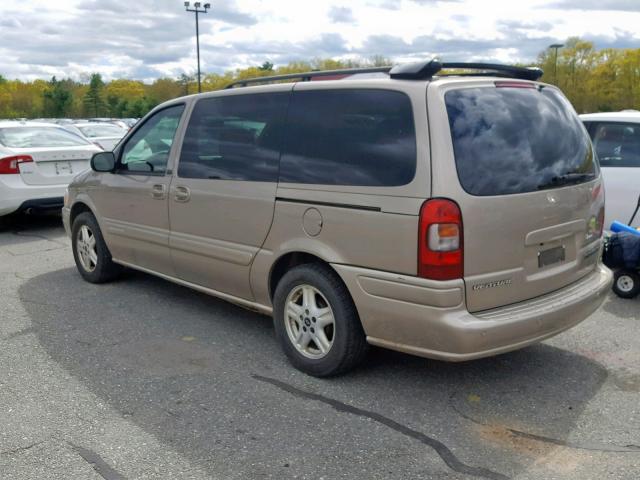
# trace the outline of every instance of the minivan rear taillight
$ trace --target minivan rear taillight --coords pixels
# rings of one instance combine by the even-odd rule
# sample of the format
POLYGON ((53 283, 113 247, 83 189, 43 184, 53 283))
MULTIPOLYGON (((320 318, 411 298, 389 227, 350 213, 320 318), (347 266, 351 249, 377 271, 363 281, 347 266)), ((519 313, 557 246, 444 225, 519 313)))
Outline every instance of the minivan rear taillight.
POLYGON ((26 155, 18 155, 16 156, 12 156, 0 158, 0 174, 19 174, 19 164, 33 162, 33 157, 26 155))
POLYGON ((427 201, 421 206, 419 221, 418 256, 418 273, 420 277, 437 280, 449 280, 463 277, 463 229, 461 212, 458 206, 454 201, 446 199, 432 199, 427 201))

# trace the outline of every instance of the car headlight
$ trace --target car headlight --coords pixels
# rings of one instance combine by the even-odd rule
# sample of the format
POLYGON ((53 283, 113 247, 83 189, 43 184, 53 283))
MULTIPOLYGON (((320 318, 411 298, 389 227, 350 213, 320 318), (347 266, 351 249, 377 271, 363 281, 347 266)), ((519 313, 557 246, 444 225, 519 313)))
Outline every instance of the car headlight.
POLYGON ((64 197, 63 203, 64 207, 68 207, 69 205, 69 189, 68 186, 65 190, 63 199, 64 197))

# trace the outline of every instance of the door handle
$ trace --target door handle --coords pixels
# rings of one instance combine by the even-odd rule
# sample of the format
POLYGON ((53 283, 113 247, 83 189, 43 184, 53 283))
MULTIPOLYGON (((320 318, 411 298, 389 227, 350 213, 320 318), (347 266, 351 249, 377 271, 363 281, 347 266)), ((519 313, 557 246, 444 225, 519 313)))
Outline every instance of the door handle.
POLYGON ((175 188, 174 195, 174 200, 177 202, 188 202, 190 199, 191 194, 189 189, 186 187, 182 186, 178 186, 175 188))
POLYGON ((151 192, 151 196, 155 199, 165 199, 166 197, 166 185, 162 184, 156 184, 152 186, 151 192))

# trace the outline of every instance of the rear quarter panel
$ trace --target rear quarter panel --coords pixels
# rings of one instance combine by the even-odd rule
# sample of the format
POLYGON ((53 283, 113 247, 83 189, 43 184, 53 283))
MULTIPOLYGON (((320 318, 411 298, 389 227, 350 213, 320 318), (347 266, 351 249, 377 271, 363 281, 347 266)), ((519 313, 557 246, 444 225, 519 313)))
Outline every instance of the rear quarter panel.
POLYGON ((406 93, 411 101, 416 131, 417 161, 415 177, 408 185, 394 187, 375 187, 281 183, 277 187, 275 214, 270 232, 253 265, 251 275, 252 288, 256 301, 269 305, 271 301, 269 294, 269 276, 274 263, 285 254, 292 252, 304 252, 312 254, 330 263, 348 265, 412 275, 417 275, 417 231, 420 206, 430 194, 430 160, 428 130, 426 115, 426 82, 351 80, 345 81, 308 82, 296 85, 295 89, 325 89, 366 88, 397 90, 406 93), (320 233, 314 236, 305 231, 303 224, 304 214, 310 209, 316 209, 322 217, 320 233))

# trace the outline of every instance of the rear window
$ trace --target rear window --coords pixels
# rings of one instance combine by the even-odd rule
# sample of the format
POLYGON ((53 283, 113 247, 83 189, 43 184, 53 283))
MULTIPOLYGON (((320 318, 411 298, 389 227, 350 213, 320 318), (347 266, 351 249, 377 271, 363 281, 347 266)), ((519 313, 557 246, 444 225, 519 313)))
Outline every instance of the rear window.
POLYGON ((61 128, 53 127, 12 127, 10 128, 0 128, 0 143, 6 147, 17 148, 65 147, 84 146, 90 143, 82 138, 61 128))
POLYGON ((480 196, 501 195, 522 193, 586 182, 594 179, 598 172, 588 135, 569 102, 555 90, 547 88, 499 88, 484 87, 448 91, 445 95, 445 100, 453 143, 456 166, 461 186, 470 194, 480 196))
POLYGON ((593 143, 600 165, 604 167, 640 167, 640 124, 625 123, 603 122, 590 127, 593 143))
POLYGON ((80 126, 78 127, 81 132, 86 136, 90 138, 103 137, 123 137, 127 132, 122 128, 118 126, 114 125, 104 124, 106 125, 95 124, 97 125, 80 126))
POLYGON ((415 174, 416 164, 416 143, 412 107, 409 99, 405 94, 396 91, 365 89, 296 91, 289 107, 286 139, 280 167, 280 182, 332 185, 371 186, 399 186, 411 182, 415 174))

